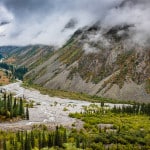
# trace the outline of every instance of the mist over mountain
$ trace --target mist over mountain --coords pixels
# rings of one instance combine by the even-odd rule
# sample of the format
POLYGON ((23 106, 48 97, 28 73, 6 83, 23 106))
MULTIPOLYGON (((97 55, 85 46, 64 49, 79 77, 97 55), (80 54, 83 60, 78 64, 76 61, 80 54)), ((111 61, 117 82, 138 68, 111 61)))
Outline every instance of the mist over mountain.
POLYGON ((150 39, 150 32, 149 28, 150 24, 150 1, 146 0, 90 0, 78 0, 74 1, 66 0, 43 0, 45 1, 37 0, 2 0, 0 4, 0 51, 3 56, 8 56, 6 61, 11 62, 13 59, 13 64, 28 67, 28 73, 24 76, 24 80, 31 84, 37 84, 48 89, 64 90, 84 93, 123 100, 149 101, 150 87, 150 51, 149 47, 150 39))
POLYGON ((5 35, 0 37, 0 45, 19 45, 38 44, 42 44, 62 46, 70 37, 76 30, 85 26, 90 26, 98 21, 100 26, 105 30, 108 30, 113 27, 123 25, 131 25, 130 29, 129 27, 130 34, 128 42, 133 43, 139 44, 145 46, 148 42, 149 44, 150 34, 149 28, 150 24, 150 12, 149 8, 150 4, 150 1, 146 0, 92 0, 81 0, 83 1, 78 0, 74 1, 66 0, 63 1, 59 0, 51 1, 53 0, 43 0, 45 1, 37 0, 1 0, 0 5, 0 24, 4 25, 0 27, 0 35, 5 35), (74 17, 76 21, 74 27, 63 29, 67 25, 71 25, 70 20, 74 17), (11 22, 8 24, 2 24, 4 22, 11 22))

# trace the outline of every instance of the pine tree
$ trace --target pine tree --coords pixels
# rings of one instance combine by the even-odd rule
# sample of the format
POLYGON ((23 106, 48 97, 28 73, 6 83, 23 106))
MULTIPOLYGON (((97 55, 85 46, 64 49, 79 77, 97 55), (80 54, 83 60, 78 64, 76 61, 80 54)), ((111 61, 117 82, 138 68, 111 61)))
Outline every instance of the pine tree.
POLYGON ((15 141, 14 146, 14 150, 18 150, 18 146, 17 141, 15 141))
POLYGON ((7 140, 4 140, 3 145, 3 150, 7 150, 6 141, 7 140))
POLYGON ((29 142, 28 144, 28 139, 27 130, 25 136, 25 140, 24 149, 27 150, 28 150, 28 146, 29 142))
POLYGON ((23 102, 22 98, 20 98, 19 111, 19 115, 22 116, 24 115, 24 109, 23 102))
POLYGON ((13 117, 17 117, 15 116, 19 115, 18 108, 18 106, 16 98, 14 99, 13 108, 13 117))
POLYGON ((7 110, 10 111, 11 110, 10 97, 8 94, 7 101, 7 110))
POLYGON ((29 113, 28 106, 27 104, 26 111, 26 119, 29 120, 29 113))
POLYGON ((4 94, 4 98, 3 96, 4 100, 4 109, 6 112, 7 108, 7 96, 5 92, 4 94))
POLYGON ((46 144, 45 132, 43 130, 42 137, 42 147, 45 147, 47 143, 46 144))
POLYGON ((76 138, 76 147, 79 148, 80 148, 80 140, 78 135, 76 138))
POLYGON ((55 140, 54 144, 55 146, 59 146, 60 145, 59 142, 60 142, 59 139, 59 130, 58 126, 56 126, 55 135, 55 140))
POLYGON ((39 132, 38 138, 38 142, 39 150, 42 148, 42 142, 41 137, 41 133, 39 132))
POLYGON ((31 138, 30 136, 31 140, 31 145, 33 149, 35 146, 34 135, 33 131, 31 131, 31 136, 30 134, 31 138))
POLYGON ((16 99, 16 97, 14 100, 13 109, 15 109, 17 104, 16 99))
POLYGON ((64 129, 63 136, 63 142, 66 143, 67 141, 67 134, 66 129, 64 129))
POLYGON ((25 145, 25 150, 31 150, 32 149, 31 146, 31 141, 29 136, 28 135, 27 131, 26 132, 25 139, 25 143, 24 147, 25 145))
POLYGON ((49 148, 53 146, 53 136, 54 135, 50 134, 48 136, 48 148, 49 148))
POLYGON ((24 150, 24 134, 25 133, 21 132, 21 149, 24 150))
POLYGON ((102 100, 101 105, 101 107, 104 107, 104 102, 102 100))

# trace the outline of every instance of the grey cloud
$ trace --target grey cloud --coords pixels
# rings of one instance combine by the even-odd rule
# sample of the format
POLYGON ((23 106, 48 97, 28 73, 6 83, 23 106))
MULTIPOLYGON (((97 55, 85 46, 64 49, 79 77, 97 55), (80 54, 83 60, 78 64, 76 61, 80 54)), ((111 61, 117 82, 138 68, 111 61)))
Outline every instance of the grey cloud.
POLYGON ((106 28, 110 28, 114 26, 126 24, 132 25, 132 28, 130 28, 130 38, 127 40, 131 42, 130 43, 134 44, 138 44, 144 46, 149 46, 150 32, 149 28, 150 24, 150 1, 148 0, 124 0, 119 6, 119 7, 112 9, 109 12, 105 17, 105 18, 103 21, 103 27, 106 28))
MULTIPOLYGON (((1 38, 0 45, 15 44, 19 45, 34 44, 38 43, 41 44, 52 44, 61 46, 71 35, 76 30, 87 25, 90 25, 98 21, 101 22, 101 26, 105 28, 110 28, 117 25, 126 24, 132 24, 135 26, 131 30, 132 35, 131 36, 132 40, 137 41, 135 42, 143 41, 145 42, 149 37, 150 33, 149 29, 150 23, 150 9, 149 11, 150 4, 150 0, 73 0, 13 0, 1 0, 0 4, 7 10, 2 16, 13 16, 13 19, 11 19, 11 24, 6 25, 6 27, 0 28, 0 32, 5 30, 6 37, 1 38), (72 28, 67 29, 63 31, 64 28, 69 22, 71 18, 76 18, 76 25, 72 28)), ((1 21, 1 15, 0 18, 1 21)))
MULTIPOLYGON (((117 0, 82 0, 74 0, 76 1, 68 0, 2 0, 3 6, 4 4, 7 8, 9 10, 15 15, 18 20, 18 18, 20 19, 24 19, 32 17, 33 15, 37 17, 37 16, 50 15, 54 13, 56 13, 61 12, 63 16, 63 13, 72 13, 72 12, 76 13, 77 11, 84 12, 88 12, 95 15, 95 18, 98 14, 99 18, 102 14, 104 15, 106 11, 115 5, 117 0), (95 14, 98 13, 97 15, 95 14), (23 15, 23 18, 22 17, 23 15)), ((121 0, 118 0, 119 1, 121 0)))

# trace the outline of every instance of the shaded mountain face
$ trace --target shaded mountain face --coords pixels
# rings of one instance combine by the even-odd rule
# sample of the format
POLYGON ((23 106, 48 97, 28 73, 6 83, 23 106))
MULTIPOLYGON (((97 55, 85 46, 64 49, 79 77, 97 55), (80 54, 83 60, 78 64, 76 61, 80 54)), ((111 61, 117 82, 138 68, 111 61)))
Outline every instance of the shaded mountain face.
MULTIPOLYGON (((149 28, 150 24, 149 20, 149 7, 150 3, 149 0, 122 0, 113 4, 113 1, 107 8, 107 4, 101 7, 99 6, 104 2, 97 2, 94 5, 100 4, 93 9, 94 11, 92 15, 94 19, 87 23, 83 23, 82 27, 88 24, 86 27, 78 29, 66 43, 59 49, 54 51, 54 47, 38 45, 33 46, 17 47, 7 46, 9 47, 0 47, 0 53, 7 58, 7 62, 12 62, 20 66, 26 66, 29 71, 25 77, 26 81, 43 86, 49 89, 59 89, 71 91, 80 92, 106 97, 125 100, 150 101, 150 32, 149 28), (92 26, 91 22, 97 22, 92 26)), ((67 38, 80 24, 80 20, 86 21, 86 18, 79 19, 77 16, 77 19, 71 19, 65 24, 58 23, 58 19, 56 17, 57 23, 61 29, 57 30, 63 33, 63 37, 55 38, 62 34, 55 32, 49 35, 49 31, 44 31, 44 38, 39 39, 45 39, 49 42, 51 37, 55 44, 60 40, 64 38, 66 34, 67 38)), ((13 36, 13 39, 17 40, 17 42, 24 38, 31 39, 27 36, 13 36)), ((46 23, 46 29, 54 30, 55 24, 48 23, 49 27, 48 29, 46 23)), ((39 26, 40 32, 34 37, 39 37, 43 31, 41 30, 41 26, 39 26)), ((29 29, 26 33, 33 33, 29 29)), ((38 41, 38 38, 33 40, 38 41)), ((31 21, 29 25, 31 27, 31 21)), ((17 31, 12 33, 18 33, 17 31)), ((26 30, 27 26, 25 26, 26 30)))
POLYGON ((28 68, 29 70, 37 66, 43 62, 43 61, 47 60, 52 53, 53 53, 54 49, 55 48, 51 46, 39 45, 32 45, 30 46, 26 46, 22 47, 18 46, 4 46, 0 47, 0 54, 6 58, 5 61, 8 63, 12 63, 18 66, 24 66, 28 68))
POLYGON ((71 29, 76 27, 74 26, 76 26, 78 22, 77 19, 73 18, 71 19, 70 20, 66 25, 65 24, 64 30, 67 29, 71 29))
POLYGON ((45 87, 49 89, 60 89, 70 91, 80 92, 106 97, 124 100, 146 101, 150 101, 150 49, 146 46, 144 47, 134 43, 130 39, 131 30, 129 30, 135 26, 126 24, 119 26, 115 26, 111 28, 105 29, 100 26, 98 22, 92 26, 83 28, 76 31, 72 36, 65 44, 62 48, 54 51, 54 47, 48 46, 39 45, 20 47, 14 46, 10 46, 0 47, 0 52, 6 59, 8 63, 10 62, 20 66, 24 66, 28 68, 29 72, 25 76, 25 80, 31 83, 38 84, 45 87))
POLYGON ((87 93, 92 95, 96 95, 106 97, 124 100, 146 101, 150 101, 150 49, 147 47, 143 47, 137 44, 133 44, 130 40, 130 29, 134 25, 128 25, 116 26, 112 28, 108 29, 102 29, 100 26, 94 25, 93 26, 84 28, 77 30, 71 38, 66 43, 63 47, 56 51, 45 61, 36 67, 33 67, 26 75, 25 80, 26 80, 35 84, 39 84, 49 89, 59 89, 71 91, 87 93))
POLYGON ((15 51, 20 47, 14 46, 1 46, 0 49, 0 54, 4 56, 5 57, 10 55, 14 53, 14 51, 15 51))

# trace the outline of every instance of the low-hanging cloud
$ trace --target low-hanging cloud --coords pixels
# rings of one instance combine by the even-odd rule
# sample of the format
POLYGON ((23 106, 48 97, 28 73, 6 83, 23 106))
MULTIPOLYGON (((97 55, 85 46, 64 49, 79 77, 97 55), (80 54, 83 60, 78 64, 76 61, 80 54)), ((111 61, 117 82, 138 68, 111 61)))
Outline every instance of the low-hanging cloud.
POLYGON ((150 32, 149 28, 150 24, 150 9, 149 11, 150 4, 150 0, 87 0, 77 0, 73 1, 69 0, 23 0, 1 0, 0 5, 0 23, 5 22, 11 22, 0 27, 0 35, 4 35, 0 37, 0 45, 18 45, 37 44, 41 44, 54 45, 61 46, 77 29, 85 26, 90 25, 98 21, 101 22, 101 26, 104 28, 110 28, 113 26, 124 24, 133 24, 134 26, 131 30, 131 37, 134 42, 138 42, 144 43, 148 41, 150 37, 150 32), (73 18, 77 21, 76 25, 72 28, 64 29, 65 25, 73 18))

